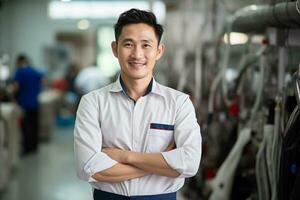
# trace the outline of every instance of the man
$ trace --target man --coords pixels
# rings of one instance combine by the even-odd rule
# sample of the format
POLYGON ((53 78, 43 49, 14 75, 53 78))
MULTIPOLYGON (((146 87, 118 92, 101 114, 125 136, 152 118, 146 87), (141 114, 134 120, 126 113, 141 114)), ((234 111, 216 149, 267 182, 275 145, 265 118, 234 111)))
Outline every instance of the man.
POLYGON ((116 41, 112 42, 112 49, 115 56, 118 60, 121 68, 120 76, 116 82, 86 95, 82 98, 78 109, 75 127, 75 152, 77 173, 80 178, 90 183, 94 189, 94 200, 106 200, 111 199, 116 200, 135 199, 140 200, 147 199, 176 200, 176 192, 184 185, 184 178, 194 176, 198 170, 201 154, 201 141, 200 128, 197 122, 193 106, 188 96, 180 92, 158 84, 152 76, 155 63, 163 55, 164 47, 160 42, 163 31, 161 25, 157 24, 154 13, 141 10, 132 9, 121 14, 115 27, 115 37, 116 41))
POLYGON ((27 57, 21 54, 17 59, 16 63, 17 69, 14 76, 14 90, 17 102, 24 111, 24 116, 21 125, 23 145, 23 154, 33 153, 37 151, 38 147, 38 106, 39 108, 38 99, 38 95, 40 91, 41 84, 43 77, 42 73, 41 73, 36 70, 31 66, 29 64, 27 57))

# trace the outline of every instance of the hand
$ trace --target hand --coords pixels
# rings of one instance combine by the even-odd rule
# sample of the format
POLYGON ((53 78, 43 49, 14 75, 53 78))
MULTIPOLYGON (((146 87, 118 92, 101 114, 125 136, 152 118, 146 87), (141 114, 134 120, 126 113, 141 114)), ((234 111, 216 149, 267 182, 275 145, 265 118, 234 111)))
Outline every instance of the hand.
POLYGON ((165 151, 170 151, 176 148, 176 144, 174 140, 173 139, 171 143, 170 143, 165 151))
POLYGON ((115 148, 104 148, 103 147, 102 152, 106 154, 111 158, 116 161, 120 163, 126 163, 128 155, 127 156, 128 152, 128 151, 115 148))

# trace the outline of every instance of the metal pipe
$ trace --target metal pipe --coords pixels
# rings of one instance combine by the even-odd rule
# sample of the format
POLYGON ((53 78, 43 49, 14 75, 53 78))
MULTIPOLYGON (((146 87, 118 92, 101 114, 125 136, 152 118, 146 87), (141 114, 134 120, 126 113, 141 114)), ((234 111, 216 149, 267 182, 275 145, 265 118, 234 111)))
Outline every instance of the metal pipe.
POLYGON ((294 75, 294 82, 295 94, 299 110, 300 108, 300 64, 299 62, 299 66, 298 73, 297 71, 294 75))
POLYGON ((232 31, 241 32, 263 32, 267 27, 290 28, 300 28, 300 0, 292 2, 284 2, 273 5, 254 5, 243 8, 235 13, 233 17, 232 31))
POLYGON ((282 123, 281 125, 282 114, 283 96, 285 84, 284 80, 286 68, 287 66, 287 51, 286 47, 281 47, 280 46, 279 51, 278 78, 278 90, 275 101, 276 101, 275 114, 275 118, 274 131, 272 147, 272 157, 271 159, 272 163, 272 167, 271 176, 273 176, 274 180, 272 184, 272 200, 277 200, 278 198, 278 189, 280 158, 281 147, 282 139, 282 123))

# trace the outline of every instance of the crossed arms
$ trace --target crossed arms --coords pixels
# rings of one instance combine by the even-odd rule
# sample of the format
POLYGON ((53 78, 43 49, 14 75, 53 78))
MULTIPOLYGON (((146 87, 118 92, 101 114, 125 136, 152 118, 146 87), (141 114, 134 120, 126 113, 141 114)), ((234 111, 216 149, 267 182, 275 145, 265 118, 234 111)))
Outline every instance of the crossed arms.
MULTIPOLYGON (((103 171, 94 174, 92 177, 96 180, 100 182, 121 182, 127 180, 141 177, 152 173, 164 176, 173 177, 177 177, 181 174, 170 167, 160 153, 144 153, 122 150, 114 148, 106 148, 101 150, 114 160, 118 162, 118 163, 111 167, 103 171)), ((175 148, 175 142, 171 142, 166 151, 171 150, 175 148)))
POLYGON ((129 151, 113 148, 102 148, 102 131, 99 125, 99 108, 94 106, 99 104, 95 94, 92 93, 82 98, 77 112, 74 134, 74 145, 77 176, 81 179, 90 182, 119 182, 145 176, 151 174, 170 177, 177 177, 184 178, 194 176, 197 172, 199 166, 201 155, 201 141, 200 128, 195 117, 194 107, 188 98, 182 99, 182 106, 178 109, 175 121, 176 130, 174 133, 174 140, 165 151, 158 153, 145 153, 129 151))

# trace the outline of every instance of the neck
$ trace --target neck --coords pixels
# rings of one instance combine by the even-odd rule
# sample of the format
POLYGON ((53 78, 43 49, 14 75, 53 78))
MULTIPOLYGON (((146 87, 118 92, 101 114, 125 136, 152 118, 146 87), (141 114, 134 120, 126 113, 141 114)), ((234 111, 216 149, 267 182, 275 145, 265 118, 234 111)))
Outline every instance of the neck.
POLYGON ((146 77, 148 78, 138 79, 131 79, 126 77, 126 75, 122 75, 121 73, 122 82, 123 81, 126 87, 128 95, 133 99, 136 101, 142 96, 144 95, 152 78, 152 76, 146 77))

